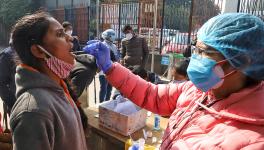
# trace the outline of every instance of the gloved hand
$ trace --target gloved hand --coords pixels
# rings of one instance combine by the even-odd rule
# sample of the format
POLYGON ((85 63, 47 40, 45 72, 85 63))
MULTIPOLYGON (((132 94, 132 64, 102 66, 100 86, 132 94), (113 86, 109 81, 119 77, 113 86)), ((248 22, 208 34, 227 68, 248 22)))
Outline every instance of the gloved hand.
POLYGON ((95 40, 91 41, 88 41, 86 46, 83 49, 83 51, 94 56, 96 58, 97 62, 96 62, 99 68, 105 73, 112 67, 112 62, 110 58, 110 49, 105 45, 102 42, 95 40))

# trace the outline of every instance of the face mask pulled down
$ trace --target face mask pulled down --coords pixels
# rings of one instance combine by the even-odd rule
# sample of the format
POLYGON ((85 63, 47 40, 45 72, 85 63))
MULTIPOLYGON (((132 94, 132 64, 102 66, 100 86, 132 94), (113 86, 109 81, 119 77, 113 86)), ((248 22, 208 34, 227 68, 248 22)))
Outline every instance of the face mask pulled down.
POLYGON ((46 50, 43 47, 39 45, 37 46, 45 53, 49 56, 49 58, 45 58, 45 61, 49 69, 59 77, 59 78, 63 79, 67 78, 74 67, 74 65, 68 63, 60 59, 59 59, 52 55, 46 50))

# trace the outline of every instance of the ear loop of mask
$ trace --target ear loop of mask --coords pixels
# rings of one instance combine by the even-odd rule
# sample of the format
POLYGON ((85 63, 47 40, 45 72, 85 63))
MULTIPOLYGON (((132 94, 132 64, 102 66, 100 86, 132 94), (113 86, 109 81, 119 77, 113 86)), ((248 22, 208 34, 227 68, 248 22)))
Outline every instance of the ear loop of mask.
MULTIPOLYGON (((42 47, 43 46, 37 45, 38 49, 39 48, 50 57, 54 57, 54 56, 42 47)), ((72 54, 75 56, 73 57, 76 58, 76 54, 72 54)), ((76 61, 75 59, 73 60, 76 61)), ((81 52, 80 50, 79 52, 81 52)), ((47 59, 46 57, 45 59, 47 59)))
POLYGON ((220 61, 216 64, 214 70, 217 75, 219 75, 220 79, 223 79, 231 75, 236 72, 238 71, 235 69, 232 71, 226 74, 225 75, 223 70, 222 68, 223 74, 224 75, 222 75, 218 73, 219 71, 218 72, 219 68, 218 70, 216 68, 215 70, 216 66, 221 65, 227 62, 229 60, 226 59, 221 61, 220 61))
MULTIPOLYGON (((39 45, 36 46, 42 50, 40 51, 42 51, 50 57, 52 57, 52 54, 51 54, 41 46, 39 45)), ((45 59, 46 59, 46 58, 45 57, 45 59)))
POLYGON ((218 65, 221 65, 227 62, 227 59, 223 60, 218 62, 217 63, 214 68, 213 70, 217 76, 222 80, 216 84, 212 89, 215 89, 219 87, 223 84, 225 78, 231 75, 236 72, 238 71, 236 70, 234 70, 226 74, 225 75, 224 71, 221 66, 218 65))
POLYGON ((229 73, 222 77, 220 78, 223 79, 227 77, 230 76, 238 71, 236 70, 234 70, 230 72, 229 73))
MULTIPOLYGON (((238 53, 238 54, 230 58, 217 62, 216 66, 217 65, 221 64, 219 65, 221 65, 227 62, 229 61, 227 60, 231 60, 237 57, 242 57, 239 59, 243 59, 242 58, 247 62, 243 63, 245 64, 241 66, 237 68, 238 67, 233 67, 236 68, 232 71, 221 77, 219 76, 222 80, 223 79, 231 75, 239 70, 242 70, 246 68, 250 63, 250 58, 246 56, 246 55, 242 53, 238 53)), ((232 66, 231 63, 230 65, 232 66)))

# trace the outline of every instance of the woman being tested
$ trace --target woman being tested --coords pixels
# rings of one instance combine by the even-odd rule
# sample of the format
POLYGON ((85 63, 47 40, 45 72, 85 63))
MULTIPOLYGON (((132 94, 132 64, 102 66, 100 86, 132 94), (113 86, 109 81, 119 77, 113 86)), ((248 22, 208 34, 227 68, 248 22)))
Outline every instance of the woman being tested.
POLYGON ((108 81, 119 90, 129 99, 139 106, 158 114, 170 117, 161 145, 161 150, 196 149, 223 149, 227 150, 248 149, 260 150, 264 148, 264 86, 262 81, 264 77, 264 23, 260 18, 247 14, 239 13, 227 13, 212 18, 202 26, 198 33, 198 39, 195 51, 192 55, 190 61, 187 71, 190 81, 177 84, 159 85, 155 85, 145 81, 117 63, 111 63, 109 55, 109 50, 100 42, 91 42, 83 49, 87 52, 90 53, 96 57, 99 67, 106 73, 108 81))
POLYGON ((77 108, 73 101, 63 80, 67 78, 73 68, 74 62, 74 55, 70 52, 72 48, 72 37, 65 33, 61 24, 52 17, 42 12, 22 17, 15 25, 12 32, 13 46, 21 62, 17 67, 15 76, 16 84, 16 93, 17 99, 11 111, 10 125, 12 130, 14 150, 87 150, 86 143, 80 116, 77 108))

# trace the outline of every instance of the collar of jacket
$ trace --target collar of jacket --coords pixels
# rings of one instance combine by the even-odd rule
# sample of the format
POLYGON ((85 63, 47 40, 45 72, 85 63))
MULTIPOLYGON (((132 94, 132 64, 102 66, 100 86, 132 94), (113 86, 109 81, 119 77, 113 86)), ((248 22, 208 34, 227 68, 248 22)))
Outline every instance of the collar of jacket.
POLYGON ((230 96, 216 103, 216 104, 209 108, 202 104, 198 104, 201 106, 209 112, 216 115, 217 116, 247 123, 259 125, 264 125, 264 110, 263 112, 264 104, 264 100, 263 102, 264 94, 264 82, 260 82, 262 83, 244 89, 236 93, 231 94, 230 96))
POLYGON ((16 91, 16 97, 19 97, 21 94, 30 89, 37 88, 45 88, 60 92, 64 92, 63 88, 54 81, 51 79, 46 75, 29 66, 25 65, 18 65, 16 69, 16 73, 15 78, 17 90, 16 91))

